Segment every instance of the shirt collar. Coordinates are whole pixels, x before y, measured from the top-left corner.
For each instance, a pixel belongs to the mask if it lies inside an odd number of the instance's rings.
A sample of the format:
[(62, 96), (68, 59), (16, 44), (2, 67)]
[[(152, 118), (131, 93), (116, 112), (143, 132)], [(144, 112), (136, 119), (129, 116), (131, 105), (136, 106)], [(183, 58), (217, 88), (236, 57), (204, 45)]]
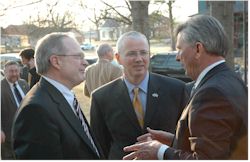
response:
[(129, 93), (133, 91), (132, 90), (136, 87), (139, 87), (140, 89), (141, 90), (145, 93), (147, 93), (148, 86), (149, 76), (149, 72), (147, 72), (144, 78), (140, 84), (139, 85), (135, 85), (131, 83), (124, 77), (124, 81), (128, 89)]
[(219, 61), (218, 61), (210, 65), (203, 70), (198, 77), (194, 85), (194, 88), (198, 88), (197, 87), (201, 81), (205, 76), (208, 72), (216, 66), (225, 62), (225, 60), (221, 60)]
[(9, 82), (7, 78), (6, 79), (7, 81), (11, 88), (12, 86), (13, 88), (14, 83), (16, 83), (14, 84), (18, 85), (18, 81), (15, 82), (13, 83)]
[(72, 98), (72, 102), (74, 98), (74, 93), (65, 86), (57, 81), (44, 76), (41, 76), (45, 79), (54, 86), (55, 86), (56, 89), (62, 93), (65, 98)]

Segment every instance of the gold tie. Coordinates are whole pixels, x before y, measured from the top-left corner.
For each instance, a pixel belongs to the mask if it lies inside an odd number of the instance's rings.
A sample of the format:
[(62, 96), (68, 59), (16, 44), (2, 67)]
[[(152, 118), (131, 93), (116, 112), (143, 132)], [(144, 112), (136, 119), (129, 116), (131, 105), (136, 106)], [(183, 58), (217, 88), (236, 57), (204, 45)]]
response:
[(144, 113), (141, 102), (140, 103), (139, 92), (139, 88), (135, 88), (133, 89), (134, 95), (133, 102), (133, 106), (135, 110), (139, 123), (141, 127), (142, 129), (144, 125)]
[(29, 87), (31, 84), (31, 77), (32, 77), (30, 73), (28, 73), (28, 81)]

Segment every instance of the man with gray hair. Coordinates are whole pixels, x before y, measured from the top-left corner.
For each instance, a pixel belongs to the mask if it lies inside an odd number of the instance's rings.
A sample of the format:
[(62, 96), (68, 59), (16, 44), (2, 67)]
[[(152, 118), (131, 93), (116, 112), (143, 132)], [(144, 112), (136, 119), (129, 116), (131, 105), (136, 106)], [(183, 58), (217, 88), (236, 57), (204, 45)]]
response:
[(92, 93), (90, 113), (90, 124), (93, 131), (104, 152), (107, 159), (121, 159), (127, 153), (123, 151), (123, 147), (136, 142), (136, 138), (146, 132), (146, 127), (151, 127), (155, 129), (162, 129), (174, 133), (177, 121), (186, 103), (185, 83), (179, 80), (148, 72), (150, 58), (148, 41), (145, 35), (135, 31), (131, 31), (123, 34), (117, 41), (117, 48), (118, 52), (117, 57), (118, 62), (123, 66), (123, 76), (99, 88)]
[(74, 94), (71, 90), (84, 80), (84, 72), (87, 64), (79, 44), (76, 39), (65, 33), (52, 33), (43, 37), (37, 44), (35, 54), (35, 63), (37, 71), (41, 76), (40, 80), (25, 97), (18, 111), (14, 122), (14, 126), (12, 131), (13, 139), (13, 146), (15, 153), (17, 159), (99, 159), (103, 157), (102, 152), (99, 148), (97, 143), (90, 130), (86, 119)]
[(123, 159), (168, 159), (172, 160), (199, 159), (248, 159), (248, 139), (247, 131), (248, 125), (248, 94), (246, 86), (242, 80), (225, 64), (225, 57), (228, 53), (229, 46), (226, 34), (222, 26), (218, 20), (211, 16), (202, 15), (198, 15), (191, 18), (185, 23), (180, 25), (177, 29), (177, 42), (176, 46), (179, 52), (177, 58), (183, 63), (186, 70), (186, 74), (192, 78), (195, 82), (189, 102), (185, 108), (178, 122), (175, 135), (169, 132), (160, 131), (148, 129), (149, 133), (138, 138), (139, 144), (131, 145), (123, 149), (128, 152), (134, 151)]
[(112, 47), (108, 44), (102, 44), (98, 47), (97, 52), (99, 58), (97, 62), (87, 67), (85, 71), (86, 79), (84, 89), (84, 94), (89, 97), (94, 90), (103, 85), (121, 76), (122, 76), (122, 69), (118, 66), (111, 63), (113, 61), (114, 57), (114, 52)]
[(20, 64), (14, 61), (8, 61), (4, 66), (4, 72), (5, 76), (3, 80), (1, 80), (1, 128), (2, 132), (6, 137), (5, 141), (1, 144), (1, 158), (5, 160), (8, 159), (14, 159), (13, 153), (11, 145), (11, 131), (12, 125), (16, 111), (17, 111), (22, 100), (26, 94), (29, 90), (29, 86), (27, 82), (25, 80), (21, 79), (20, 78)]

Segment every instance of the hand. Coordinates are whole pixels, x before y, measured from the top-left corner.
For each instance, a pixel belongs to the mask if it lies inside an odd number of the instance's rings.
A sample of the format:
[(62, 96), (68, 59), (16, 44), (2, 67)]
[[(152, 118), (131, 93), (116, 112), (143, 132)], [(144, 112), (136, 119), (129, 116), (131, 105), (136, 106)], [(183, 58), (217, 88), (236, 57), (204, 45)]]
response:
[(6, 136), (5, 135), (3, 131), (1, 131), (1, 143), (4, 143), (5, 141)]
[(153, 139), (151, 140), (156, 140), (160, 142), (169, 146), (170, 146), (174, 137), (174, 134), (167, 132), (159, 130), (155, 130), (148, 128), (147, 129), (149, 133), (143, 135), (138, 137), (138, 139), (137, 137), (138, 142), (143, 142), (148, 141), (149, 138)]
[(153, 141), (149, 141), (135, 144), (130, 146), (124, 147), (123, 151), (128, 152), (134, 151), (133, 152), (123, 157), (123, 160), (142, 160), (144, 159), (151, 160), (155, 159), (156, 160), (158, 159), (157, 155), (158, 151), (162, 144), (158, 141), (154, 140)]

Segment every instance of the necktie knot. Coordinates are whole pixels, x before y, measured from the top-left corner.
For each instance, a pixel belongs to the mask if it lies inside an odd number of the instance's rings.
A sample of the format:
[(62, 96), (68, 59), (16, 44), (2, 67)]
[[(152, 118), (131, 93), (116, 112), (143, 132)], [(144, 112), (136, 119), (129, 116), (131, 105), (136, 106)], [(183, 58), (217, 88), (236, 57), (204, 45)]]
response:
[(137, 96), (139, 93), (139, 88), (137, 87), (136, 86), (133, 90), (135, 96)]

